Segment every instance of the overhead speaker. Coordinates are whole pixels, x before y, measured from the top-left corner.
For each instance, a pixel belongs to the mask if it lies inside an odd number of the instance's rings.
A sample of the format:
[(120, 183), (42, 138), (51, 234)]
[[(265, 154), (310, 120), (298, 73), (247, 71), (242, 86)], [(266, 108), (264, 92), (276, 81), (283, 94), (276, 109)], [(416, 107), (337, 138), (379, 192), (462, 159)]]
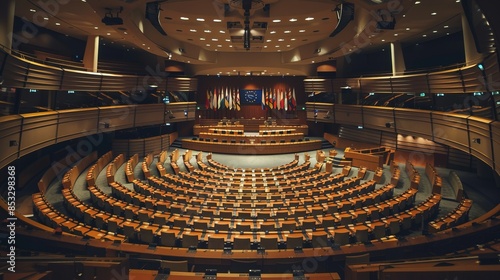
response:
[(106, 25), (110, 26), (117, 25), (123, 25), (123, 19), (119, 17), (114, 17), (106, 16), (100, 21)]
[(385, 10), (378, 10), (377, 13), (377, 29), (384, 30), (393, 30), (395, 27), (396, 21), (394, 17), (389, 11)]
[(167, 34), (163, 29), (161, 25), (160, 19), (160, 15), (161, 9), (160, 2), (151, 2), (146, 4), (146, 16), (145, 14), (146, 19), (148, 19), (158, 32), (162, 33), (161, 34), (166, 36)]
[(330, 37), (332, 37), (336, 35), (342, 31), (348, 24), (348, 23), (354, 19), (354, 4), (352, 3), (344, 2), (342, 3), (337, 5), (332, 11), (336, 12), (338, 21), (337, 25), (334, 30), (330, 35)]

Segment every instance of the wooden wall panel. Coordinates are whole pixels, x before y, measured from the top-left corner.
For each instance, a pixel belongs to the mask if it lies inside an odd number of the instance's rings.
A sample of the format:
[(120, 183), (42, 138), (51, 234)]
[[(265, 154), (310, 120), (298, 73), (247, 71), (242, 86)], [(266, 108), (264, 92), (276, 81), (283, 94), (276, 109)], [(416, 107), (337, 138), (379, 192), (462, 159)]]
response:
[(3, 68), (3, 72), (1, 73), (3, 77), (4, 83), (3, 83), (5, 87), (24, 88), (25, 86), (25, 82), (28, 72), (29, 62), (10, 56), (8, 56), (5, 62), (5, 66)]
[[(396, 129), (394, 117), (394, 109), (389, 107), (382, 107), (366, 106), (362, 106), (363, 118), (363, 125), (365, 128), (376, 129), (381, 131), (394, 132)], [(386, 124), (390, 124), (390, 127), (387, 127)]]
[(335, 122), (339, 124), (351, 125), (358, 126), (363, 126), (362, 106), (350, 105), (343, 105), (337, 104), (339, 105), (335, 105), (335, 113), (334, 111)]
[(58, 117), (58, 112), (45, 112), (43, 113), (22, 114), (23, 120), (21, 141), (20, 144), (20, 157), (24, 155), (56, 143), (56, 137)]
[(84, 108), (80, 109), (65, 110), (59, 111), (59, 116), (57, 134), (57, 142), (61, 142), (67, 140), (94, 134), (98, 132), (98, 108)]
[(493, 154), (494, 168), (498, 175), (499, 173), (500, 175), (500, 122), (495, 122), (491, 124), (491, 126), (492, 140), (491, 138), (493, 149)]
[(398, 133), (405, 135), (409, 135), (418, 136), (429, 139), (432, 139), (433, 132), (432, 131), (431, 112), (429, 111), (406, 109), (394, 109), (395, 119), (395, 125)]
[(369, 92), (378, 93), (390, 93), (394, 92), (392, 90), (391, 81), (389, 77), (384, 77), (382, 78), (364, 78), (360, 79), (360, 85), (362, 92), (371, 93)]
[(464, 89), (462, 83), (460, 74), (458, 70), (451, 70), (446, 72), (432, 73), (428, 75), (428, 81), (429, 85), (430, 93), (464, 93)]
[(130, 128), (134, 127), (135, 111), (136, 105), (132, 105), (128, 106), (121, 106), (99, 107), (99, 131), (107, 132), (122, 129)]
[(135, 90), (147, 90), (149, 85), (142, 85), (138, 82), (143, 80), (139, 77), (135, 76), (122, 75), (102, 74), (102, 80), (100, 84), (100, 91), (115, 91), (119, 90), (124, 91), (129, 91), (131, 92)]
[(144, 126), (160, 124), (165, 124), (165, 104), (148, 104), (146, 105), (136, 107), (135, 126)]
[(145, 152), (145, 139), (132, 139), (128, 140), (129, 142), (129, 150), (127, 155), (126, 156), (127, 158), (133, 156), (134, 154), (138, 154), (140, 157), (144, 156)]
[(490, 140), (490, 123), (493, 121), (475, 117), (469, 117), (468, 121), (470, 150), (472, 155), (476, 157), (492, 167), (493, 165), (493, 159), (492, 155), (493, 153)]
[(151, 153), (155, 154), (159, 154), (162, 150), (162, 136), (156, 136), (158, 137), (153, 137), (144, 139), (144, 146), (145, 144), (144, 151), (144, 155), (140, 154), (138, 155), (143, 156), (144, 156)]
[(191, 121), (195, 120), (196, 116), (196, 104), (193, 102), (178, 102), (174, 103), (166, 104), (165, 110), (166, 114), (165, 122), (176, 122)]
[(58, 68), (46, 65), (37, 64), (35, 63), (30, 64), (29, 73), (26, 80), (26, 87), (35, 89), (40, 90), (49, 90), (60, 87), (60, 83), (62, 76), (63, 72)]
[[(22, 125), (22, 118), (16, 114), (11, 116), (5, 116), (0, 118), (0, 131), (2, 131), (0, 138), (0, 167), (6, 166), (9, 163), (17, 159), (20, 142), (20, 138)], [(15, 142), (10, 143), (14, 140)]]
[(398, 94), (401, 93), (425, 93), (429, 92), (429, 90), (426, 75), (403, 75), (405, 76), (392, 77), (391, 80), (393, 92)]
[(88, 72), (73, 70), (65, 70), (64, 73), (60, 87), (61, 90), (87, 91), (97, 91), (101, 90), (102, 76), (100, 73)]
[(467, 116), (463, 115), (453, 114), (449, 114), (441, 112), (432, 112), (434, 141), (456, 148), (465, 152), (469, 152), (469, 140), (467, 128)]
[(334, 105), (333, 104), (323, 103), (319, 103), (307, 102), (306, 105), (306, 111), (307, 121), (318, 121), (318, 119), (321, 119), (321, 122), (326, 123), (333, 123), (335, 122), (334, 113), (333, 115), (334, 108), (333, 110)]

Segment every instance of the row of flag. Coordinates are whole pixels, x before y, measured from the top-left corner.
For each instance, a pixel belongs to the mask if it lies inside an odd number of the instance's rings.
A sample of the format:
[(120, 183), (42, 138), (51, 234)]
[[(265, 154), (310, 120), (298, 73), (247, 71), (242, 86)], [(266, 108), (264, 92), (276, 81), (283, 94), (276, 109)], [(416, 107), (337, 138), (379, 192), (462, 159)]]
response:
[(223, 88), (215, 88), (211, 90), (207, 90), (206, 95), (206, 99), (205, 108), (214, 110), (223, 109), (235, 110), (239, 111), (241, 108), (240, 96), (239, 89), (231, 89), (227, 87)]
[(245, 100), (244, 104), (259, 104), (259, 100), (263, 110), (278, 110), (291, 111), (296, 110), (296, 104), (297, 106), (295, 89), (280, 89), (266, 88), (261, 90), (249, 91), (242, 91), (241, 94), (245, 94), (250, 95), (241, 97), (240, 94), (240, 89), (232, 89), (228, 87), (223, 87), (206, 90), (206, 97), (205, 108), (215, 110), (224, 109), (240, 111), (241, 109), (241, 98)]
[(263, 110), (271, 109), (290, 111), (296, 110), (296, 99), (295, 88), (291, 89), (263, 89), (262, 94), (261, 101), (261, 105)]

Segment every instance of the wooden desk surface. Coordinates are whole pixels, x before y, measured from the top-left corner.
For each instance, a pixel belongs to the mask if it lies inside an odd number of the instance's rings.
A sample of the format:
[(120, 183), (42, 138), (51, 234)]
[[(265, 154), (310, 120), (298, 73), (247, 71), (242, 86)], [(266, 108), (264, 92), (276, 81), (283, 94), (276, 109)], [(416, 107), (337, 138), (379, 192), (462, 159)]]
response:
[[(147, 270), (129, 269), (129, 279), (154, 280), (159, 271)], [(204, 272), (180, 272), (172, 271), (167, 279), (204, 279)], [(341, 280), (340, 276), (336, 273), (314, 273), (312, 274), (305, 274), (306, 279), (313, 280)], [(248, 278), (248, 273), (217, 273), (217, 279), (224, 279), (228, 280), (235, 279), (243, 279)], [(293, 279), (293, 274), (264, 274), (260, 275), (262, 279), (281, 279), (279, 280)]]

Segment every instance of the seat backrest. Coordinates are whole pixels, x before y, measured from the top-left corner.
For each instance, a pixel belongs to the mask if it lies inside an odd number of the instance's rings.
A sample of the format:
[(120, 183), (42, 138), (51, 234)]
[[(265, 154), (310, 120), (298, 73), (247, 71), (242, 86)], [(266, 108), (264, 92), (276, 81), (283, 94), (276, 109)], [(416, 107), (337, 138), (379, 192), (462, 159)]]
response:
[(266, 249), (278, 249), (278, 239), (275, 237), (268, 237), (262, 236), (260, 239), (260, 246), (265, 248)]
[(252, 247), (251, 246), (250, 238), (240, 237), (235, 237), (234, 240), (233, 245), (233, 249), (236, 250), (248, 250)]

